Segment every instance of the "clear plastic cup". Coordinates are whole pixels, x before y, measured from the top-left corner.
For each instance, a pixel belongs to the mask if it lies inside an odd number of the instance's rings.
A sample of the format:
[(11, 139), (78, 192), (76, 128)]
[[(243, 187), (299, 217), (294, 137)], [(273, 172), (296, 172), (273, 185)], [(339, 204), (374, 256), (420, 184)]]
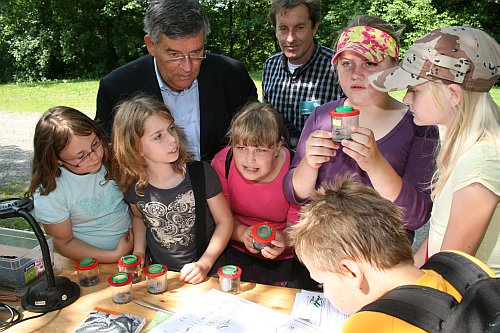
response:
[(165, 292), (167, 289), (167, 274), (168, 270), (165, 265), (158, 264), (154, 264), (147, 267), (144, 271), (144, 275), (146, 275), (147, 285), (147, 291), (152, 294), (159, 294)]
[(219, 268), (217, 273), (219, 277), (220, 291), (227, 292), (235, 294), (239, 292), (240, 288), (240, 279), (242, 272), (241, 268), (237, 266), (233, 265), (227, 265)]
[(122, 304), (129, 303), (133, 298), (133, 289), (132, 282), (133, 278), (132, 274), (123, 272), (118, 272), (120, 273), (116, 273), (108, 278), (108, 282), (111, 288), (112, 294), (112, 299), (114, 303), (118, 304)]
[(350, 140), (352, 137), (352, 126), (359, 126), (359, 118), (360, 110), (355, 109), (351, 106), (339, 106), (334, 110), (330, 111), (331, 120), (332, 124), (332, 140), (339, 142), (345, 139)]
[(117, 266), (118, 266), (118, 270), (121, 272), (129, 273), (133, 275), (133, 283), (137, 283), (141, 281), (142, 277), (142, 271), (141, 264), (142, 260), (141, 257), (137, 257), (136, 255), (126, 255), (119, 259)]
[(99, 266), (98, 260), (90, 257), (85, 257), (75, 263), (75, 267), (77, 270), (78, 279), (80, 286), (84, 287), (88, 287), (96, 285), (99, 283)]

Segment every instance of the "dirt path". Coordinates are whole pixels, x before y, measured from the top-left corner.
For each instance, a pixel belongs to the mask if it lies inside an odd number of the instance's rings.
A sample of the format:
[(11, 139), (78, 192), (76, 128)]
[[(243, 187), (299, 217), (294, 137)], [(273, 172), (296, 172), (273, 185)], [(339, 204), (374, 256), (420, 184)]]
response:
[(30, 165), (32, 157), (33, 147), (33, 137), (35, 126), (42, 113), (23, 113), (4, 111), (0, 111), (0, 188), (13, 181), (28, 182), (30, 175)]

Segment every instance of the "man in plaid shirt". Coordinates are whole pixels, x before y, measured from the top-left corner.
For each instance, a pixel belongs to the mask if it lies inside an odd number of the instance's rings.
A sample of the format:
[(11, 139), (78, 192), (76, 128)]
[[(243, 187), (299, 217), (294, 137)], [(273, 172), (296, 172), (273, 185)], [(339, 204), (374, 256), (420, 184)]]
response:
[(320, 15), (320, 0), (273, 0), (269, 14), (271, 23), (275, 29), (277, 38), (282, 51), (268, 58), (264, 64), (263, 71), (262, 88), (264, 101), (272, 104), (285, 119), (290, 138), (289, 139), (293, 149), (297, 143), (300, 133), (308, 116), (316, 106), (342, 97), (343, 93), (337, 82), (337, 77), (335, 69), (331, 63), (333, 50), (319, 44), (314, 38), (319, 25)]

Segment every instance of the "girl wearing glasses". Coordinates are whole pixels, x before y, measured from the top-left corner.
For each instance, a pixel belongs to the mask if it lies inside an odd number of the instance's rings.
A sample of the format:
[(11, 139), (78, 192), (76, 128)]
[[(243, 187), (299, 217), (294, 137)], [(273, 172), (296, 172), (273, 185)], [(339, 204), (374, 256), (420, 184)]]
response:
[[(121, 103), (116, 112), (112, 129), (113, 137), (114, 156), (117, 164), (117, 182), (125, 193), (125, 199), (130, 204), (133, 215), (133, 228), (135, 237), (134, 254), (145, 258), (147, 246), (151, 261), (166, 265), (169, 270), (180, 272), (179, 280), (195, 284), (203, 281), (213, 266), (216, 270), (219, 266), (214, 264), (226, 247), (233, 231), (232, 214), (221, 191), (221, 185), (216, 172), (207, 162), (203, 163), (205, 194), (206, 208), (196, 206), (193, 185), (194, 174), (190, 175), (188, 166), (193, 159), (187, 151), (187, 139), (182, 129), (176, 125), (170, 112), (162, 102), (150, 97), (138, 96)], [(195, 211), (206, 209), (206, 219), (202, 229), (206, 231), (208, 245), (199, 241), (196, 236), (197, 223)], [(201, 248), (205, 251), (196, 252)]]
[(54, 237), (54, 244), (59, 253), (73, 260), (78, 260), (84, 257), (92, 257), (104, 263), (117, 262), (120, 257), (129, 253), (133, 246), (133, 235), (130, 230), (131, 218), (128, 206), (124, 201), (122, 193), (111, 178), (111, 161), (108, 144), (98, 124), (81, 112), (70, 107), (59, 106), (50, 109), (44, 113), (36, 125), (34, 139), (34, 156), (32, 166), (32, 178), (27, 194), (34, 199), (34, 216), (44, 226), (45, 232)]

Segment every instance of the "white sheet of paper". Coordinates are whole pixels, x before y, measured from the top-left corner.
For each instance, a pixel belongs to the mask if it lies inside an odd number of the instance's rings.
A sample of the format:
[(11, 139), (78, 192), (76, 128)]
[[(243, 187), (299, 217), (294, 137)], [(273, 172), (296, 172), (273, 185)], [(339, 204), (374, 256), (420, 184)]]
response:
[(169, 319), (163, 322), (152, 330), (151, 333), (253, 333), (286, 333), (290, 332), (297, 333), (320, 333), (322, 332), (309, 323), (295, 319), (285, 314), (270, 309), (237, 296), (212, 289), (194, 302), (189, 304), (182, 310), (178, 312)]
[(313, 292), (302, 290), (301, 292), (296, 294), (291, 316), (295, 318), (299, 318), (308, 321), (317, 326), (324, 332), (341, 332), (342, 325), (349, 316), (339, 311), (324, 297), (323, 293), (317, 292)]

